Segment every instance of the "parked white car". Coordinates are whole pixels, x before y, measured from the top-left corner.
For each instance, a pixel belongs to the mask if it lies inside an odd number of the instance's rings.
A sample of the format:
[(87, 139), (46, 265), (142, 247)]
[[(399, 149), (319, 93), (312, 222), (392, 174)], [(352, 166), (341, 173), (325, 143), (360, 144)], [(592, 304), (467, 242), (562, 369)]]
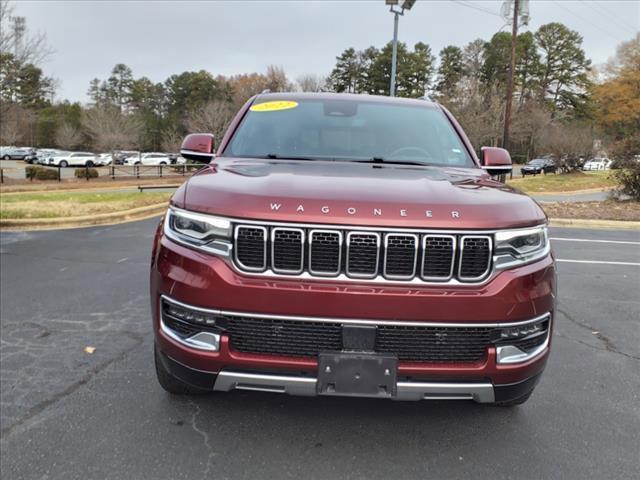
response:
[(585, 171), (589, 171), (606, 170), (610, 169), (612, 161), (607, 158), (595, 158), (588, 161), (584, 164), (583, 169)]
[(171, 164), (170, 158), (167, 154), (155, 152), (149, 153), (144, 153), (139, 156), (138, 155), (127, 157), (124, 161), (124, 165), (167, 165)]
[(42, 149), (37, 151), (36, 156), (35, 163), (47, 165), (48, 159), (55, 156), (59, 156), (68, 153), (63, 151), (55, 149)]
[(98, 155), (95, 161), (95, 165), (98, 166), (104, 166), (111, 165), (113, 160), (113, 156), (109, 153), (103, 153), (99, 155)]
[(47, 159), (47, 165), (59, 166), (63, 168), (70, 166), (81, 166), (92, 167), (96, 164), (97, 156), (96, 154), (88, 152), (66, 152), (60, 155), (53, 156)]

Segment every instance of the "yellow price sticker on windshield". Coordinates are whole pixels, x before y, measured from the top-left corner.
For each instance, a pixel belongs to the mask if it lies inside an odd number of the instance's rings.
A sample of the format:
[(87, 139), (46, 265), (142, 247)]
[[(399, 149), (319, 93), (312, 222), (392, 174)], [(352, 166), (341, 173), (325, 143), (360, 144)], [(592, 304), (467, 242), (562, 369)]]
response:
[(297, 107), (298, 103), (294, 101), (270, 101), (250, 106), (250, 110), (253, 111), (259, 112), (272, 111), (276, 111), (292, 109)]

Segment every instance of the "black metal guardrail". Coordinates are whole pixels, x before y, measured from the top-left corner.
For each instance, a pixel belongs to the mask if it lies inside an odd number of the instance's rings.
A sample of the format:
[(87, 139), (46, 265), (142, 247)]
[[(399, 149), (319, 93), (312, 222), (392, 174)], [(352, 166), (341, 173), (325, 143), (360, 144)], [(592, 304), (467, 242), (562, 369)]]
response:
[(120, 177), (135, 177), (138, 179), (142, 177), (156, 177), (161, 178), (169, 173), (173, 173), (177, 175), (185, 176), (190, 175), (208, 165), (208, 163), (203, 163), (193, 162), (195, 163), (159, 165), (135, 165), (131, 166), (119, 165), (109, 165), (109, 176), (113, 179)]
[[(90, 180), (100, 178), (110, 177), (112, 180), (126, 178), (161, 178), (169, 176), (189, 176), (201, 169), (210, 164), (206, 163), (193, 162), (195, 163), (159, 165), (134, 165), (130, 166), (124, 165), (96, 166), (61, 167), (54, 165), (27, 165), (25, 169), (25, 177), (31, 181), (35, 180), (54, 180), (60, 182), (66, 178), (74, 178)], [(0, 183), (5, 183), (5, 175), (4, 168), (0, 168)], [(52, 171), (56, 172), (55, 174), (43, 173), (38, 174), (38, 171), (45, 172)], [(62, 173), (67, 171), (71, 173), (68, 175)]]

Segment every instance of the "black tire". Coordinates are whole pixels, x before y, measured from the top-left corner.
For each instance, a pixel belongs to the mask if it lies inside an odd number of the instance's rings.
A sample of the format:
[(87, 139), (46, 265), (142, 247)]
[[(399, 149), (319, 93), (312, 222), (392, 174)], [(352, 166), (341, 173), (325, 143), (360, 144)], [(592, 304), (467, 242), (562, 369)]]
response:
[(166, 166), (167, 164), (167, 163), (163, 161), (159, 163), (159, 165)]
[(2, 157), (4, 160), (9, 160), (12, 158), (8, 155), (4, 155), (6, 156)]
[(93, 167), (94, 166), (94, 162), (89, 160), (89, 161), (86, 162), (85, 166), (89, 168)]
[(139, 161), (137, 161), (133, 164), (136, 165), (141, 165), (141, 162)]
[(197, 395), (207, 393), (206, 391), (192, 386), (182, 381), (171, 374), (164, 365), (160, 357), (157, 346), (154, 346), (154, 355), (156, 375), (159, 383), (164, 390), (173, 395)]
[(523, 404), (529, 399), (532, 394), (534, 390), (532, 390), (520, 397), (512, 400), (501, 402), (496, 402), (492, 405), (494, 406), (499, 407), (512, 407), (517, 406)]
[(61, 168), (65, 168), (68, 167), (68, 162), (63, 160), (59, 163), (59, 165)]

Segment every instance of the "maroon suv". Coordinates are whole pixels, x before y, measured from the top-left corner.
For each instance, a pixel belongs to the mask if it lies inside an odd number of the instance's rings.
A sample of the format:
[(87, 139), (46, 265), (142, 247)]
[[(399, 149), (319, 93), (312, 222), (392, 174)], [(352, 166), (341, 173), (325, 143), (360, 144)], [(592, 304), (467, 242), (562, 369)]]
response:
[(259, 95), (249, 100), (236, 116), (214, 154), (212, 135), (192, 134), (183, 141), (182, 156), (211, 162), (177, 190), (155, 237), (151, 269), (151, 300), (155, 340), (155, 361), (159, 383), (170, 393), (253, 390), (303, 395), (335, 395), (391, 398), (400, 400), (467, 399), (510, 406), (527, 400), (539, 379), (549, 354), (555, 306), (556, 274), (543, 211), (531, 198), (491, 178), (511, 170), (510, 154), (499, 148), (483, 147), (480, 160), (458, 123), (444, 107), (430, 101), (355, 95), (282, 93)]

